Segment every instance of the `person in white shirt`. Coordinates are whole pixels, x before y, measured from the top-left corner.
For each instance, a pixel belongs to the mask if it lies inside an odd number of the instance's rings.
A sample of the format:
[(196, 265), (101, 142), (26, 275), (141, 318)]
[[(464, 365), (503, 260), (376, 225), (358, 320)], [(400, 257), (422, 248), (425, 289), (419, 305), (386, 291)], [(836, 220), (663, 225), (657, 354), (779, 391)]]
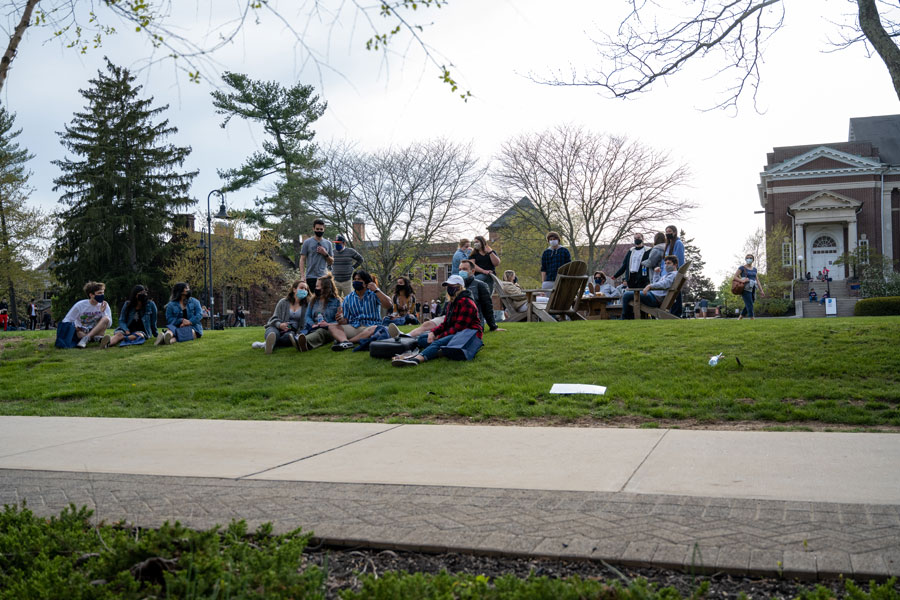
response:
[(105, 284), (101, 282), (88, 282), (84, 287), (84, 291), (88, 298), (77, 302), (73, 305), (62, 321), (74, 324), (78, 348), (85, 348), (90, 341), (98, 341), (103, 348), (110, 343), (110, 336), (106, 334), (106, 330), (112, 324), (110, 307), (105, 300)]

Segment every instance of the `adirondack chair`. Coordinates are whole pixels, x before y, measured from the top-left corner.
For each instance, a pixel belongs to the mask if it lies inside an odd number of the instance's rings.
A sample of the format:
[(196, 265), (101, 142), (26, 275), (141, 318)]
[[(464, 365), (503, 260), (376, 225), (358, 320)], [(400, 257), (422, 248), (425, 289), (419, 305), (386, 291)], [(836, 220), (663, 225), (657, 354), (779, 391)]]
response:
[(584, 261), (572, 261), (561, 266), (558, 271), (554, 286), (551, 292), (545, 308), (538, 308), (534, 305), (530, 306), (529, 310), (542, 321), (553, 322), (559, 317), (569, 316), (573, 320), (585, 320), (585, 317), (577, 313), (578, 305), (588, 281), (587, 266)]
[(676, 298), (681, 292), (683, 287), (686, 282), (686, 274), (692, 262), (688, 261), (679, 268), (671, 286), (662, 301), (659, 307), (652, 307), (640, 304), (640, 289), (628, 289), (635, 292), (634, 299), (631, 304), (634, 308), (634, 314), (636, 319), (644, 318), (642, 313), (646, 313), (650, 317), (654, 317), (658, 319), (678, 319), (679, 317), (669, 312)]
[(505, 293), (500, 280), (493, 273), (492, 275), (494, 282), (494, 292), (496, 292), (506, 313), (506, 322), (514, 322), (526, 320), (528, 314), (526, 305), (526, 310), (518, 310), (517, 306), (522, 304), (522, 300), (514, 301), (511, 296)]

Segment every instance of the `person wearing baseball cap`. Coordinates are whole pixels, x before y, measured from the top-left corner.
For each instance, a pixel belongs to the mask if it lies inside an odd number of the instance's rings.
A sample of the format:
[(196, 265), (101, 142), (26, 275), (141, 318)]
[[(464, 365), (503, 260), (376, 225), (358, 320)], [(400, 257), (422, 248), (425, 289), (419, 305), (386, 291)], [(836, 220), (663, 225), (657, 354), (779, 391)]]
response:
[(358, 251), (351, 247), (347, 246), (345, 239), (343, 235), (337, 235), (334, 240), (333, 262), (331, 266), (333, 276), (336, 287), (341, 297), (345, 297), (352, 292), (352, 275), (363, 263), (364, 259)]
[(397, 367), (416, 366), (427, 360), (431, 360), (438, 357), (441, 349), (451, 341), (454, 334), (469, 329), (474, 329), (478, 338), (483, 338), (483, 330), (478, 309), (469, 291), (466, 290), (464, 281), (459, 275), (452, 275), (442, 284), (446, 289), (450, 301), (444, 321), (434, 329), (421, 337), (419, 343), (421, 348), (423, 342), (428, 345), (419, 353), (412, 355), (397, 355), (392, 360), (392, 364)]

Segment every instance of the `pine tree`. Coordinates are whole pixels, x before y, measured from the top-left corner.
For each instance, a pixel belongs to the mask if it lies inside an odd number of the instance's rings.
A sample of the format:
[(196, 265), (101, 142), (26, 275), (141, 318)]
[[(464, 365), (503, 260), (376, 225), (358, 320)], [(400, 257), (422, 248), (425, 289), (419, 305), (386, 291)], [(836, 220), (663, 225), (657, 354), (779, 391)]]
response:
[(702, 258), (700, 250), (694, 243), (694, 238), (686, 239), (686, 233), (682, 228), (680, 235), (685, 251), (685, 260), (692, 262), (688, 270), (688, 280), (685, 285), (684, 290), (684, 300), (690, 302), (696, 302), (705, 297), (708, 301), (716, 299), (716, 289), (712, 281), (707, 277), (703, 275), (703, 270), (705, 266), (705, 262)]
[(273, 194), (256, 200), (256, 210), (247, 215), (259, 225), (276, 233), (295, 266), (299, 265), (301, 243), (300, 237), (312, 229), (312, 222), (316, 217), (312, 211), (312, 204), (318, 196), (322, 181), (316, 145), (312, 141), (314, 134), (310, 127), (324, 112), (326, 107), (313, 92), (312, 86), (299, 84), (287, 89), (276, 82), (256, 82), (243, 74), (227, 73), (222, 77), (232, 91), (212, 91), (214, 105), (218, 113), (225, 116), (222, 127), (226, 127), (232, 116), (261, 124), (268, 137), (263, 141), (262, 150), (254, 153), (238, 168), (218, 172), (226, 183), (225, 190), (236, 190), (252, 186), (271, 175), (278, 175)]
[(16, 288), (33, 283), (33, 271), (29, 269), (29, 255), (33, 256), (38, 250), (38, 243), (46, 220), (39, 210), (27, 207), (25, 203), (28, 193), (28, 179), (30, 175), (25, 165), (33, 156), (24, 148), (20, 147), (16, 140), (22, 130), (14, 130), (14, 117), (4, 107), (0, 107), (0, 287), (5, 287), (9, 295), (10, 315), (12, 322), (18, 322)]
[(104, 281), (113, 300), (126, 297), (132, 286), (138, 283), (149, 286), (161, 298), (166, 279), (163, 269), (167, 258), (166, 234), (171, 230), (172, 214), (196, 202), (187, 195), (190, 184), (197, 172), (182, 173), (177, 171), (191, 151), (190, 147), (179, 147), (164, 142), (178, 130), (160, 117), (169, 106), (151, 108), (152, 99), (139, 98), (141, 87), (134, 85), (135, 78), (127, 69), (115, 66), (107, 59), (106, 73), (100, 71), (87, 90), (79, 90), (88, 102), (61, 134), (62, 145), (77, 157), (54, 161), (63, 174), (55, 180), (54, 190), (64, 190), (59, 202), (69, 207), (58, 212), (59, 224), (55, 249), (56, 273), (64, 289), (60, 297), (64, 304), (80, 298), (82, 285), (89, 280)]

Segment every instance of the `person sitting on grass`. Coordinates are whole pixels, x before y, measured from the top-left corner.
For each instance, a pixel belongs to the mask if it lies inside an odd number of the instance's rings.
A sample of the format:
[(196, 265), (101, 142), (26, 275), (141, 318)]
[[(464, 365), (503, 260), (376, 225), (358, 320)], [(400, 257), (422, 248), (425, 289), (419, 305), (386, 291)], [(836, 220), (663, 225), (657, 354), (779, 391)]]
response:
[[(677, 268), (678, 260), (677, 256), (671, 255), (665, 257), (665, 271), (657, 274), (653, 281), (645, 286), (640, 292), (640, 300), (641, 304), (653, 307), (659, 307), (664, 297), (672, 285), (677, 273)], [(626, 291), (623, 297), (622, 319), (634, 319), (634, 308), (631, 304), (634, 298), (635, 292), (631, 291)]]
[(412, 286), (405, 277), (399, 277), (396, 282), (395, 293), (392, 300), (393, 308), (392, 314), (385, 317), (382, 324), (387, 325), (392, 323), (396, 325), (417, 325), (420, 323), (413, 313), (416, 302), (416, 298)]
[(809, 296), (809, 301), (815, 303), (813, 302), (817, 302), (817, 294), (815, 290), (816, 289), (810, 288), (808, 296)]
[(76, 347), (85, 348), (90, 341), (100, 341), (102, 348), (109, 344), (110, 336), (105, 334), (106, 330), (112, 324), (110, 307), (105, 300), (105, 284), (101, 282), (88, 282), (83, 289), (88, 298), (76, 302), (64, 317), (63, 322), (73, 323), (75, 331), (75, 336), (78, 340)]
[(155, 345), (166, 344), (172, 344), (178, 341), (189, 341), (200, 338), (203, 334), (202, 322), (202, 309), (199, 301), (191, 296), (192, 293), (189, 284), (181, 282), (174, 285), (170, 301), (165, 308), (166, 320), (169, 330), (158, 335)]
[(337, 321), (342, 317), (341, 299), (337, 288), (339, 284), (332, 278), (325, 277), (317, 280), (315, 294), (308, 311), (305, 325), (302, 331), (296, 335), (297, 350), (303, 352), (316, 347), (330, 339), (342, 343), (347, 341), (346, 335)]
[(107, 345), (101, 344), (102, 348), (116, 345), (124, 341), (129, 345), (134, 344), (141, 344), (151, 337), (156, 338), (158, 334), (157, 329), (157, 317), (158, 311), (154, 302), (150, 300), (148, 290), (142, 285), (138, 284), (133, 287), (128, 299), (122, 307), (117, 328)]
[(296, 334), (304, 328), (307, 321), (309, 288), (306, 282), (297, 280), (293, 284), (284, 298), (279, 299), (275, 307), (273, 314), (266, 323), (264, 348), (266, 354), (271, 354), (276, 346), (291, 347), (297, 348)]
[(340, 316), (337, 320), (337, 326), (319, 327), (305, 336), (305, 341), (309, 348), (315, 348), (330, 340), (334, 340), (331, 350), (340, 351), (352, 348), (355, 342), (370, 337), (381, 323), (380, 308), (391, 310), (391, 298), (381, 291), (373, 277), (364, 270), (357, 270), (353, 276), (352, 285), (354, 291), (344, 299)]
[[(450, 301), (445, 318), (441, 324), (425, 336), (424, 343), (428, 345), (420, 352), (412, 355), (397, 355), (392, 360), (392, 364), (397, 367), (416, 366), (427, 360), (431, 360), (439, 356), (442, 348), (451, 342), (454, 335), (467, 329), (473, 329), (480, 340), (483, 336), (483, 329), (476, 305), (460, 276), (451, 276), (442, 285), (446, 287)], [(418, 344), (423, 345), (421, 338)]]

